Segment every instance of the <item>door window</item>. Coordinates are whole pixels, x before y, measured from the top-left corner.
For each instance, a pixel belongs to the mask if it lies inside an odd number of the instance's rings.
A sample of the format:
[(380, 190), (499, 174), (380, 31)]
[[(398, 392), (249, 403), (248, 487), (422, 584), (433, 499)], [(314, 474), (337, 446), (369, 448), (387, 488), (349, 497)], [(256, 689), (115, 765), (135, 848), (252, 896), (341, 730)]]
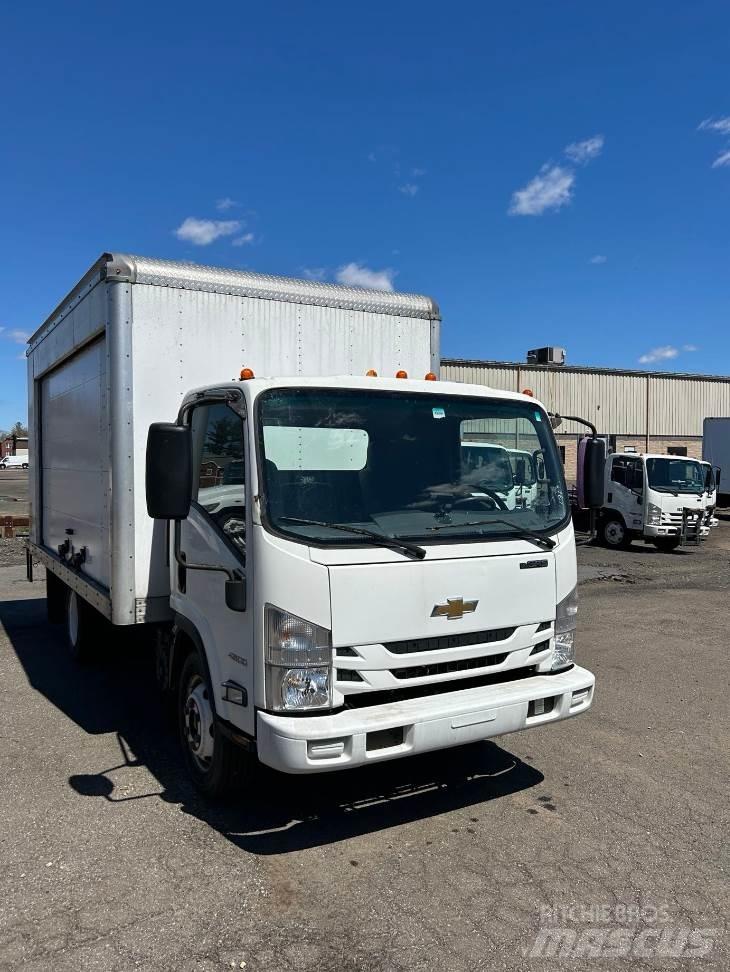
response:
[(612, 467), (611, 480), (627, 488), (640, 491), (642, 489), (643, 481), (641, 463), (635, 459), (624, 456), (616, 456), (613, 461)]
[(197, 406), (193, 411), (191, 424), (193, 441), (193, 499), (216, 523), (229, 539), (241, 552), (245, 554), (245, 530), (246, 486), (243, 428), (243, 420), (224, 403)]

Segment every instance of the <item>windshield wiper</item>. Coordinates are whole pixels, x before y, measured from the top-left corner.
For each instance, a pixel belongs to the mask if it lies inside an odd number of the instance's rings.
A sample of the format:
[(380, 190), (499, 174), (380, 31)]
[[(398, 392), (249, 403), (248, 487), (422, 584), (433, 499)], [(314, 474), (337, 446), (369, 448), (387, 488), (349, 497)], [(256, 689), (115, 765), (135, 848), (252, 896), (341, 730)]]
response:
[(279, 521), (302, 525), (317, 526), (358, 534), (367, 537), (382, 546), (402, 552), (419, 559), (424, 559), (427, 551), (419, 545), (398, 539), (373, 531), (348, 525), (297, 517), (284, 516), (278, 518)]
[(679, 492), (673, 489), (666, 487), (654, 486), (650, 484), (650, 488), (656, 491), (664, 493), (668, 493), (676, 497), (679, 497)]
[(516, 526), (508, 521), (503, 519), (490, 519), (492, 520), (470, 521), (463, 523), (442, 524), (426, 528), (428, 531), (439, 531), (443, 529), (456, 528), (462, 528), (475, 526), (490, 525), (494, 523), (499, 523), (509, 526), (511, 535), (519, 538), (529, 540), (533, 542), (544, 549), (552, 550), (556, 545), (556, 542), (549, 537), (545, 537), (533, 531), (523, 527)]

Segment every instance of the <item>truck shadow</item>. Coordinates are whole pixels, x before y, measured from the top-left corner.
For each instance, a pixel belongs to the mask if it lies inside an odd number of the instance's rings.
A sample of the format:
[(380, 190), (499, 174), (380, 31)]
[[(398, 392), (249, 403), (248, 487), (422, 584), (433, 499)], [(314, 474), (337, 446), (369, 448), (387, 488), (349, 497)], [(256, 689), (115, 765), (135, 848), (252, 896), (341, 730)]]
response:
[[(370, 832), (382, 832), (408, 822), (466, 808), (476, 809), (488, 801), (535, 786), (544, 779), (541, 773), (491, 741), (343, 772), (311, 776), (287, 776), (256, 764), (235, 798), (225, 805), (213, 806), (205, 802), (188, 781), (172, 724), (156, 692), (151, 658), (128, 638), (124, 644), (110, 646), (104, 658), (95, 667), (79, 668), (67, 657), (61, 631), (45, 621), (45, 600), (30, 599), (0, 602), (0, 619), (31, 686), (74, 723), (91, 735), (116, 733), (120, 756), (109, 765), (88, 767), (90, 772), (69, 777), (68, 783), (78, 795), (115, 803), (152, 798), (179, 805), (181, 810), (207, 823), (242, 850), (261, 855), (279, 854), (330, 844)], [(150, 772), (161, 788), (129, 796), (114, 780), (120, 770), (126, 778), (137, 768), (146, 782)]]

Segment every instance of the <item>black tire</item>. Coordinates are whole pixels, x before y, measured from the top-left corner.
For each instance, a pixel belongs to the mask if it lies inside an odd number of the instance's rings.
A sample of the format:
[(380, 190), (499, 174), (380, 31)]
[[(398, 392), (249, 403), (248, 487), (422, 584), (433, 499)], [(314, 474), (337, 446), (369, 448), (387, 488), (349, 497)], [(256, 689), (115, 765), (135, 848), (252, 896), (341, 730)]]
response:
[(181, 747), (188, 772), (197, 790), (210, 800), (218, 800), (230, 795), (242, 782), (251, 759), (249, 754), (216, 729), (214, 698), (206, 665), (197, 650), (192, 649), (183, 662), (178, 683), (177, 702), (178, 728)]
[(610, 514), (602, 519), (600, 529), (602, 543), (607, 547), (614, 549), (625, 549), (629, 547), (631, 543), (631, 537), (622, 518), (617, 515)]
[(28, 463), (23, 463), (22, 465), (22, 469), (28, 469), (29, 467)]
[(100, 646), (103, 642), (103, 627), (105, 620), (102, 616), (74, 591), (68, 588), (65, 600), (65, 634), (69, 653), (74, 661), (80, 664), (87, 664), (95, 660), (100, 655)]
[(680, 539), (675, 537), (669, 537), (665, 538), (656, 538), (653, 542), (657, 549), (662, 552), (668, 553), (673, 551), (680, 546)]

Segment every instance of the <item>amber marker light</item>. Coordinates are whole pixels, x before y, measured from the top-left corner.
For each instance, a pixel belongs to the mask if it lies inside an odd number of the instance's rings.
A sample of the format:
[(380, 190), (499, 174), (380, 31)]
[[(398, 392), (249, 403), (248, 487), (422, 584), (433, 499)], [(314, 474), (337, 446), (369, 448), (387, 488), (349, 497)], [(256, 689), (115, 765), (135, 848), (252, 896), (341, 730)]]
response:
[(404, 379), (408, 378), (408, 373), (404, 370), (398, 370), (395, 375), (396, 378), (400, 379)]
[(240, 372), (240, 380), (249, 380), (255, 378), (254, 372), (251, 368), (247, 367), (243, 367)]
[(437, 381), (438, 379), (435, 373), (431, 372), (430, 372), (425, 375), (424, 380), (429, 381)]

